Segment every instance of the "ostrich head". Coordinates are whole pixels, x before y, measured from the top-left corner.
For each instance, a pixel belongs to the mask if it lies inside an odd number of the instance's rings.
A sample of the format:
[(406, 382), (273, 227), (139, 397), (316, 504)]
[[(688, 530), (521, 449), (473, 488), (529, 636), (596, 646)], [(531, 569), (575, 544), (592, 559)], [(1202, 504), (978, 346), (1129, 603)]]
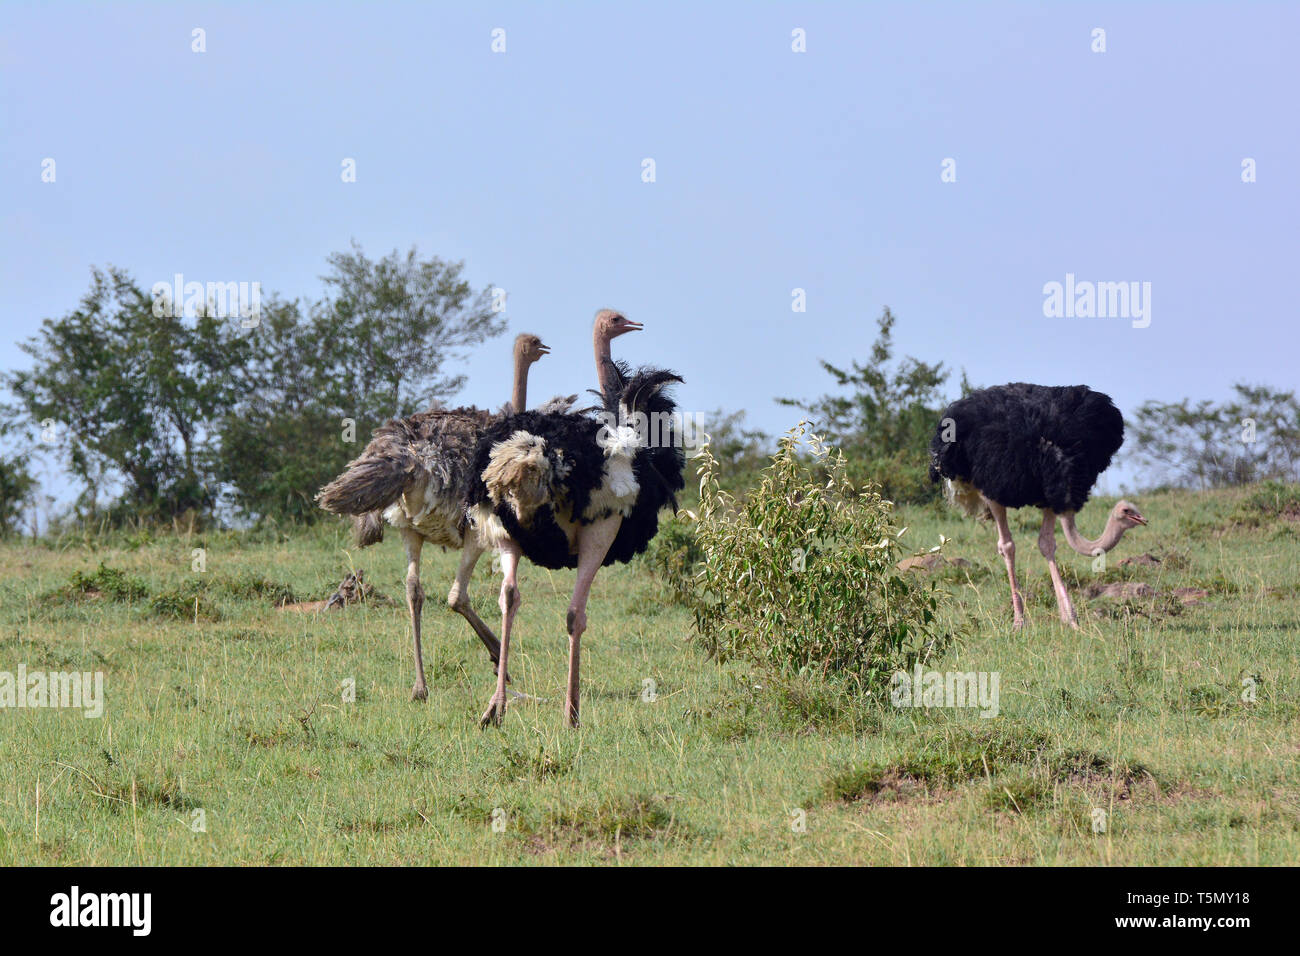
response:
[(529, 333), (519, 334), (515, 341), (514, 352), (517, 359), (529, 364), (534, 363), (550, 351), (542, 342), (538, 336)]
[(629, 320), (616, 310), (604, 309), (597, 313), (595, 320), (594, 333), (597, 340), (607, 343), (614, 338), (629, 332), (642, 330), (643, 324)]
[(1133, 504), (1125, 500), (1120, 500), (1110, 511), (1105, 528), (1101, 537), (1095, 540), (1086, 539), (1077, 531), (1074, 512), (1062, 512), (1060, 518), (1067, 542), (1078, 553), (1094, 557), (1101, 552), (1108, 552), (1116, 546), (1127, 530), (1140, 525), (1146, 525), (1147, 521)]
[(1141, 525), (1147, 525), (1147, 521), (1133, 504), (1125, 500), (1121, 500), (1115, 505), (1110, 514), (1108, 522), (1116, 524), (1126, 530)]

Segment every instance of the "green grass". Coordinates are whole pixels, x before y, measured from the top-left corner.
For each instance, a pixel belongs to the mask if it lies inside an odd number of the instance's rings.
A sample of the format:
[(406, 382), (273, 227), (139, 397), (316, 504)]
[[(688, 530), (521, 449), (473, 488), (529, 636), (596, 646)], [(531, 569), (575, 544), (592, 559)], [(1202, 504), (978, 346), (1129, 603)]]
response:
[[(946, 613), (967, 635), (929, 668), (1001, 672), (1000, 716), (982, 720), (975, 711), (896, 709), (877, 699), (842, 700), (819, 684), (775, 683), (736, 660), (719, 667), (690, 642), (690, 619), (641, 564), (601, 571), (593, 592), (583, 656), (583, 729), (563, 726), (564, 612), (574, 576), (525, 566), (511, 668), (517, 687), (546, 701), (512, 703), (501, 731), (476, 728), (494, 681), (484, 651), (466, 624), (441, 606), (457, 556), (432, 550), (425, 556), (427, 703), (408, 700), (413, 677), (398, 542), (349, 553), (343, 527), (260, 535), (110, 536), (52, 545), (0, 544), (0, 670), (102, 670), (108, 703), (100, 720), (61, 710), (0, 710), (0, 864), (856, 863), (867, 864), (1284, 864), (1300, 859), (1300, 732), (1294, 663), (1300, 622), (1300, 523), (1278, 508), (1253, 523), (1250, 511), (1277, 498), (1239, 493), (1149, 495), (1138, 502), (1152, 525), (1128, 535), (1101, 576), (1072, 552), (1062, 556), (1084, 627), (1077, 633), (1060, 626), (1030, 511), (1015, 517), (1030, 626), (1016, 633), (992, 527), (936, 509), (914, 508), (901, 515), (914, 549), (923, 552), (947, 534), (946, 553), (975, 563), (938, 572), (955, 599)], [(316, 616), (277, 611), (276, 601), (324, 599), (354, 565), (398, 606), (360, 606)], [(1156, 597), (1087, 602), (1081, 590), (1096, 581), (1146, 581)], [(486, 559), (475, 578), (474, 599), (486, 620), (496, 621), (496, 586)], [(1079, 519), (1085, 533), (1097, 534), (1110, 502), (1098, 498)], [(1166, 596), (1176, 587), (1206, 587), (1205, 603), (1186, 607)], [(1156, 567), (1116, 567), (1117, 559), (1148, 552), (1166, 559)], [(207, 547), (205, 573), (191, 571), (192, 548)], [(1256, 687), (1255, 703), (1241, 700), (1243, 678)], [(343, 680), (355, 681), (356, 702), (344, 702)], [(1095, 810), (1105, 811), (1105, 832), (1092, 832)]]

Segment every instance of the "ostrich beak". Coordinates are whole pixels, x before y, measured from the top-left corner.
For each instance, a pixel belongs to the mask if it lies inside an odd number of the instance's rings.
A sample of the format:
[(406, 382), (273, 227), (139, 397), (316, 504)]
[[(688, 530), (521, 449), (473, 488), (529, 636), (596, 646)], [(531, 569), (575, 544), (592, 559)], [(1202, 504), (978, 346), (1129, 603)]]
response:
[(641, 323), (630, 320), (625, 320), (624, 326), (627, 331), (639, 331), (643, 329), (643, 324)]
[(549, 347), (539, 343), (538, 348), (539, 352), (543, 355), (551, 353)]
[(1141, 525), (1145, 526), (1149, 523), (1142, 515), (1134, 513), (1136, 514), (1130, 515), (1131, 519)]

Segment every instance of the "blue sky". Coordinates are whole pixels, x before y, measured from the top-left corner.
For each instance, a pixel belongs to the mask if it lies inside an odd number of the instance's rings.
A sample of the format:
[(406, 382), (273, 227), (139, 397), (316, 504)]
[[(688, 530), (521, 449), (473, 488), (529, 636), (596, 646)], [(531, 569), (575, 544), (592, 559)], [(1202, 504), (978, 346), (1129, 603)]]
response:
[[(511, 331), (537, 331), (554, 352), (534, 369), (534, 397), (593, 385), (588, 329), (595, 310), (613, 305), (647, 327), (615, 344), (618, 355), (679, 369), (685, 409), (746, 408), (753, 424), (778, 432), (794, 422), (774, 395), (817, 396), (830, 384), (817, 362), (865, 356), (883, 305), (895, 310), (899, 351), (946, 362), (976, 382), (1089, 383), (1129, 410), (1148, 398), (1224, 397), (1237, 379), (1297, 387), (1295, 278), (1300, 251), (1300, 140), (1295, 105), (1300, 7), (1268, 4), (410, 4), (7, 4), (0, 8), (0, 369), (25, 364), (14, 343), (76, 306), (93, 265), (119, 264), (145, 285), (172, 277), (254, 281), (288, 296), (316, 296), (326, 256), (356, 239), (371, 256), (416, 244), (423, 253), (464, 260), (473, 283), (506, 288)], [(1070, 273), (1082, 280), (1151, 282), (1151, 325), (1140, 329), (1124, 318), (1045, 318), (1043, 286)], [(463, 401), (496, 406), (509, 394), (506, 338), (470, 359)], [(340, 181), (343, 158), (357, 159), (357, 183)], [(792, 288), (806, 289), (807, 312), (791, 312)], [(43, 158), (56, 159), (57, 182), (41, 183)], [(206, 53), (191, 52), (193, 28), (206, 30)], [(807, 53), (791, 51), (793, 29), (806, 30)], [(506, 53), (491, 52), (493, 28), (505, 29)], [(1240, 180), (1245, 157), (1256, 160), (1257, 182)], [(940, 181), (944, 159), (956, 160), (956, 183)], [(656, 161), (656, 182), (641, 181), (645, 157)], [(1105, 30), (1106, 52), (1092, 52), (1096, 27)]]

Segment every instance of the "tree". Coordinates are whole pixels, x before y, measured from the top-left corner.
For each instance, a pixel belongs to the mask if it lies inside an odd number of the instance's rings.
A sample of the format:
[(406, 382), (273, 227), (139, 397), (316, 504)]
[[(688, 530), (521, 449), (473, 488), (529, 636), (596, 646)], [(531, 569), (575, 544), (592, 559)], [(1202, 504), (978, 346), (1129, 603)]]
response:
[[(239, 371), (239, 397), (219, 422), (220, 451), (215, 473), (227, 490), (226, 499), (243, 516), (313, 520), (321, 515), (314, 502), (314, 493), (359, 452), (371, 431), (389, 417), (410, 415), (448, 397), (464, 385), (465, 376), (446, 374), (445, 367), (462, 358), (465, 350), (505, 330), (505, 318), (491, 310), (488, 290), (475, 294), (462, 276), (463, 264), (418, 258), (415, 250), (372, 261), (354, 244), (350, 252), (330, 255), (325, 298), (308, 306), (309, 319), (298, 302), (271, 298), (252, 337), (252, 353)], [(355, 443), (343, 441), (346, 419)]]
[(893, 362), (892, 328), (897, 320), (887, 306), (877, 321), (879, 332), (866, 363), (854, 360), (847, 371), (824, 360), (820, 363), (847, 395), (826, 394), (811, 402), (778, 397), (779, 404), (800, 408), (812, 421), (816, 431), (845, 452), (851, 464), (849, 473), (857, 483), (872, 479), (881, 485), (884, 496), (898, 502), (930, 499), (935, 493), (927, 479), (926, 449), (944, 403), (940, 392), (949, 375), (942, 363), (929, 364), (909, 356)]
[(340, 441), (343, 417), (330, 402), (311, 325), (303, 320), (298, 301), (285, 302), (273, 296), (263, 303), (260, 325), (254, 330), (250, 357), (237, 371), (237, 399), (216, 422), (217, 448), (213, 465), (214, 475), (224, 490), (224, 501), (244, 517), (313, 518), (317, 515), (311, 495), (349, 460), (348, 446)]
[(7, 377), (29, 427), (53, 426), (66, 467), (85, 486), (77, 508), (92, 511), (109, 501), (111, 518), (171, 517), (188, 510), (210, 514), (222, 502), (248, 517), (316, 518), (312, 495), (360, 449), (342, 440), (346, 418), (359, 443), (387, 417), (408, 415), (456, 392), (466, 379), (447, 370), (467, 349), (505, 330), (505, 318), (491, 309), (488, 289), (475, 293), (463, 277), (463, 264), (395, 252), (372, 262), (354, 242), (350, 251), (329, 256), (323, 299), (305, 306), (270, 295), (254, 327), (245, 329), (239, 317), (219, 318), (212, 301), (193, 319), (160, 307), (121, 269), (92, 270), (91, 287), (77, 309), (60, 319), (45, 319), (38, 335), (19, 346), (34, 359), (32, 368)]
[(1242, 484), (1270, 479), (1300, 481), (1300, 405), (1294, 392), (1240, 383), (1234, 385), (1235, 399), (1221, 404), (1208, 400), (1193, 402), (1187, 398), (1171, 403), (1148, 401), (1137, 409), (1130, 423), (1133, 444), (1138, 462), (1148, 467), (1157, 480), (1170, 484), (1204, 488)]
[(173, 516), (189, 509), (205, 511), (214, 503), (215, 491), (206, 467), (208, 427), (217, 410), (232, 403), (230, 369), (242, 362), (247, 348), (234, 323), (205, 312), (192, 322), (159, 308), (125, 271), (110, 266), (107, 270), (93, 269), (91, 286), (77, 309), (60, 319), (45, 319), (37, 336), (19, 345), (34, 360), (32, 369), (12, 373), (7, 380), (22, 409), (36, 423), (55, 432), (66, 465), (85, 487), (77, 506), (94, 511), (104, 491), (117, 498), (114, 516)]
[(474, 293), (463, 275), (464, 263), (447, 263), (435, 257), (421, 260), (413, 247), (403, 257), (395, 251), (379, 260), (369, 260), (354, 242), (350, 252), (333, 254), (327, 259), (332, 270), (322, 277), (329, 293), (313, 310), (314, 364), (334, 405), (351, 410), (355, 418), (408, 415), (460, 390), (466, 376), (445, 373), (446, 365), (464, 359), (469, 348), (505, 331), (505, 316), (492, 310), (489, 289)]
[(20, 525), (24, 507), (31, 502), (36, 488), (36, 481), (30, 470), (30, 459), (25, 453), (12, 456), (0, 456), (0, 535), (11, 535)]

